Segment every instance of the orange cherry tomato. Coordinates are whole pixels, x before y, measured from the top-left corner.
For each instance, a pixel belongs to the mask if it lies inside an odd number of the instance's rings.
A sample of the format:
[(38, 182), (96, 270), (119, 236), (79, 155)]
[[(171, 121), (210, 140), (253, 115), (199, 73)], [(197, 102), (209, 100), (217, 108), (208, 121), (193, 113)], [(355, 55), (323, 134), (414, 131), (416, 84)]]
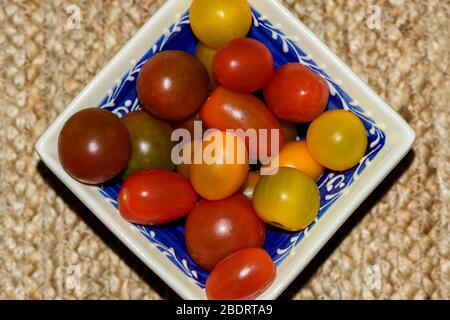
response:
[(307, 146), (306, 141), (293, 141), (286, 143), (280, 153), (276, 158), (272, 160), (271, 165), (276, 166), (278, 160), (278, 167), (291, 167), (303, 172), (311, 177), (315, 180), (317, 180), (324, 170), (324, 167), (315, 160), (310, 153)]
[(248, 248), (235, 253), (229, 256), (222, 261), (214, 268), (206, 282), (206, 294), (209, 300), (246, 300), (255, 299), (269, 287), (275, 278), (276, 272), (276, 268), (274, 263), (269, 255), (265, 250), (258, 248)]
[(190, 179), (193, 186), (199, 195), (208, 200), (219, 200), (230, 196), (240, 189), (246, 178), (248, 173), (248, 156), (244, 141), (236, 135), (229, 132), (214, 130), (204, 138), (201, 143), (201, 147), (196, 147), (194, 153), (194, 162), (190, 167)]
[(201, 267), (207, 270), (212, 270), (218, 263), (231, 254), (243, 249), (253, 247), (262, 247), (265, 239), (265, 224), (256, 214), (253, 207), (252, 202), (239, 192), (230, 197), (217, 201), (201, 200), (187, 217), (185, 228), (185, 240), (188, 251), (193, 260)]
[(254, 189), (257, 183), (260, 178), (260, 173), (255, 171), (250, 171), (247, 176), (247, 178), (244, 184), (241, 188), (240, 190), (244, 195), (250, 199), (252, 199)]

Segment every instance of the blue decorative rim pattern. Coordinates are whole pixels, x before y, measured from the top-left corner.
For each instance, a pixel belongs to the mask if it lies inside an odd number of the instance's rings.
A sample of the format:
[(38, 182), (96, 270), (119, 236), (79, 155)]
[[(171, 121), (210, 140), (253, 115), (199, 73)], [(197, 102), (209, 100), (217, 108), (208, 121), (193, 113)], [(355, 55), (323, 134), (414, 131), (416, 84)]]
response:
[[(315, 221), (305, 230), (295, 233), (291, 233), (269, 227), (267, 231), (266, 241), (264, 247), (269, 253), (277, 266), (286, 258), (292, 248), (296, 246), (309, 232), (335, 201), (342, 195), (344, 191), (364, 170), (368, 166), (385, 144), (386, 137), (384, 132), (376, 126), (375, 122), (365, 114), (363, 109), (332, 79), (304, 52), (290, 39), (268, 21), (265, 16), (253, 9), (253, 23), (252, 28), (248, 36), (264, 43), (272, 52), (276, 67), (289, 62), (300, 62), (319, 74), (327, 81), (330, 89), (330, 97), (328, 109), (346, 109), (357, 115), (365, 125), (368, 137), (368, 145), (366, 154), (357, 166), (344, 172), (335, 172), (327, 171), (319, 178), (318, 183), (321, 196), (321, 205), (319, 213)], [(129, 112), (140, 109), (139, 102), (137, 98), (135, 85), (138, 74), (143, 64), (156, 53), (165, 50), (183, 50), (191, 53), (195, 51), (196, 42), (189, 25), (189, 15), (187, 11), (178, 21), (169, 28), (152, 47), (123, 77), (109, 92), (99, 107), (111, 111), (120, 117)], [(146, 226), (136, 225), (139, 231), (169, 259), (187, 276), (203, 289), (209, 273), (196, 265), (189, 256), (185, 246), (184, 237), (184, 219), (165, 226)], [(122, 181), (113, 181), (100, 187), (98, 191), (117, 209), (117, 197)], [(299, 126), (300, 138), (304, 138), (306, 126)]]

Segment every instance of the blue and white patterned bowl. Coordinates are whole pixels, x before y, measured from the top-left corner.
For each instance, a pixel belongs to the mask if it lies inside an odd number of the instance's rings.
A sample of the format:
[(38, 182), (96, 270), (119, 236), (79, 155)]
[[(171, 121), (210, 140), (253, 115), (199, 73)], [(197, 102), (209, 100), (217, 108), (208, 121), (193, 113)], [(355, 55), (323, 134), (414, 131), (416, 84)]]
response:
[[(253, 25), (249, 36), (263, 42), (272, 52), (277, 67), (288, 62), (299, 61), (324, 77), (330, 88), (330, 97), (328, 109), (346, 109), (357, 115), (365, 125), (369, 141), (367, 153), (357, 166), (344, 172), (325, 172), (318, 181), (321, 198), (321, 206), (317, 219), (306, 229), (296, 233), (291, 233), (269, 228), (264, 246), (277, 265), (277, 277), (273, 284), (260, 298), (265, 299), (275, 299), (299, 273), (354, 210), (409, 150), (414, 140), (414, 133), (408, 125), (368, 87), (360, 80), (304, 26), (276, 1), (270, 0), (249, 0), (253, 8)], [(96, 187), (82, 185), (68, 176), (61, 167), (57, 153), (57, 138), (64, 122), (78, 110), (95, 105), (115, 113), (120, 116), (140, 108), (136, 93), (135, 82), (142, 65), (151, 57), (160, 51), (173, 49), (194, 52), (196, 42), (189, 25), (188, 0), (169, 0), (66, 109), (42, 136), (36, 147), (38, 153), (51, 170), (134, 252), (156, 273), (182, 297), (188, 299), (205, 299), (203, 290), (208, 273), (196, 265), (189, 256), (185, 247), (183, 221), (167, 226), (150, 227), (130, 224), (122, 219), (117, 210), (117, 196), (121, 183), (115, 182)]]

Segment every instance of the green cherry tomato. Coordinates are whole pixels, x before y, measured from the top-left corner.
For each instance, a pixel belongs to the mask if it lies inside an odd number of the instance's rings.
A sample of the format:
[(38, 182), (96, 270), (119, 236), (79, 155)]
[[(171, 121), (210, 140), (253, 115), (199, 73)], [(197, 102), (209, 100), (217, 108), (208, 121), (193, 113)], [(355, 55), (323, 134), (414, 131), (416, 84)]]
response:
[(218, 48), (222, 45), (231, 40), (237, 38), (245, 37), (251, 28), (252, 20), (252, 15), (250, 7), (246, 0), (194, 0), (191, 5), (190, 12), (190, 22), (193, 32), (198, 39), (210, 48)]
[(332, 110), (324, 113), (310, 124), (307, 134), (307, 146), (313, 158), (323, 166), (333, 170), (340, 171), (346, 170), (356, 165), (364, 155), (367, 147), (367, 136), (365, 128), (361, 121), (357, 116), (350, 112), (345, 110)]
[(171, 141), (171, 137), (172, 129), (170, 125), (153, 117), (144, 111), (140, 110), (129, 113), (123, 117), (122, 122), (128, 129), (130, 135), (132, 148), (131, 157), (125, 170), (124, 175), (126, 177), (131, 174), (140, 170), (150, 168), (160, 168), (172, 171), (175, 167), (171, 160), (171, 151), (175, 143)]
[(275, 175), (266, 175), (261, 177), (256, 185), (253, 195), (253, 202), (255, 210), (261, 219), (270, 224), (289, 231), (298, 231), (303, 229), (313, 222), (319, 210), (320, 204), (320, 196), (318, 188), (314, 180), (304, 173), (294, 168), (281, 167)]

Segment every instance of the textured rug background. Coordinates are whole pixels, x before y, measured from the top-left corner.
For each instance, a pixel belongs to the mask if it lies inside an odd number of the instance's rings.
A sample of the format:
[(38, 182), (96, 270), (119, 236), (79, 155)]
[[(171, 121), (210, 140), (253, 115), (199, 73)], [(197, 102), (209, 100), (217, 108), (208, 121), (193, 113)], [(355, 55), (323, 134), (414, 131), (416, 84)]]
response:
[[(65, 107), (164, 1), (0, 0), (0, 289), (0, 299), (105, 298), (172, 299), (178, 296), (122, 245), (38, 160), (33, 151), (36, 139)], [(425, 299), (450, 298), (449, 207), (449, 77), (449, 0), (379, 0), (375, 1), (339, 0), (285, 0), (285, 4), (309, 27), (403, 116), (416, 130), (417, 140), (413, 149), (389, 177), (351, 218), (281, 298), (308, 299), (312, 298)], [(65, 26), (69, 15), (65, 10), (70, 3), (78, 5), (82, 14), (81, 29), (66, 31)], [(367, 26), (369, 2), (381, 7), (381, 30), (370, 30)]]

